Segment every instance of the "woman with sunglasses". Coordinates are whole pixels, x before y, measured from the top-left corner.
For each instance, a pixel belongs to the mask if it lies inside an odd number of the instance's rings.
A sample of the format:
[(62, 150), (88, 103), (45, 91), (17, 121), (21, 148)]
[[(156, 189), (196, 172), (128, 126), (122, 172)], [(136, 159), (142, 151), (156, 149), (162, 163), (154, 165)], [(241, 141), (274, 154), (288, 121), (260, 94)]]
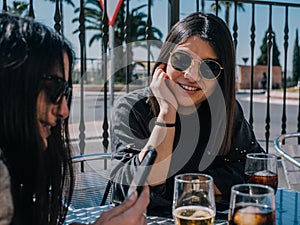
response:
[[(72, 69), (74, 54), (68, 42), (59, 35), (47, 27), (35, 21), (4, 13), (0, 13), (0, 130), (0, 224), (63, 224), (67, 213), (67, 209), (70, 204), (74, 182), (68, 127), (68, 120), (72, 94)], [(149, 202), (149, 191), (146, 187), (138, 199), (135, 192), (120, 206), (103, 213), (94, 224), (134, 224), (145, 224), (144, 213)]]
[(111, 121), (112, 144), (116, 165), (111, 174), (113, 182), (113, 199), (117, 202), (123, 199), (132, 175), (135, 171), (135, 166), (139, 164), (148, 145), (154, 146), (158, 154), (148, 179), (151, 198), (147, 213), (151, 215), (171, 216), (171, 208), (173, 195), (174, 175), (190, 172), (199, 172), (209, 174), (214, 178), (215, 188), (215, 194), (226, 200), (229, 196), (231, 185), (243, 182), (245, 158), (247, 153), (263, 151), (243, 114), (242, 108), (235, 98), (235, 55), (232, 37), (225, 23), (213, 14), (193, 13), (175, 24), (169, 33), (162, 47), (157, 61), (154, 67), (150, 88), (134, 91), (119, 98), (116, 102)]

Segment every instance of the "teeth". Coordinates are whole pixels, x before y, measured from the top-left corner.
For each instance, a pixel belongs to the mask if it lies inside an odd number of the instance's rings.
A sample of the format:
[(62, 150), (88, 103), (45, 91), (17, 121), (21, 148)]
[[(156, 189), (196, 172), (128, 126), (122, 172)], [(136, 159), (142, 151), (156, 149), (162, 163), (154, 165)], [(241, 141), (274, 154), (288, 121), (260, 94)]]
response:
[(184, 85), (182, 85), (180, 86), (187, 90), (192, 91), (198, 90), (197, 89), (197, 88)]

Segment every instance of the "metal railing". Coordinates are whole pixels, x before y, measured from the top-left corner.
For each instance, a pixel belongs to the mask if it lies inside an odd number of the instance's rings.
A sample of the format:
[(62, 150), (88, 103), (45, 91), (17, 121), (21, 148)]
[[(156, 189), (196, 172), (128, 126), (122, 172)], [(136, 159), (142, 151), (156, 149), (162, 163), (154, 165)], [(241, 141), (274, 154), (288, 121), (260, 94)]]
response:
[[(283, 91), (281, 125), (281, 134), (287, 133), (287, 111), (286, 106), (287, 96), (286, 92), (287, 86), (288, 51), (292, 51), (289, 47), (291, 43), (289, 28), (290, 26), (289, 14), (291, 10), (298, 9), (300, 14), (300, 4), (271, 1), (239, 0), (227, 0), (233, 7), (233, 25), (231, 29), (236, 49), (237, 51), (239, 47), (239, 30), (238, 7), (240, 3), (251, 8), (251, 27), (249, 31), (249, 35), (250, 41), (249, 45), (250, 49), (250, 83), (249, 122), (253, 127), (254, 119), (253, 114), (254, 78), (255, 56), (254, 52), (256, 46), (257, 24), (255, 20), (258, 6), (264, 6), (268, 7), (268, 26), (267, 31), (268, 35), (267, 44), (267, 48), (268, 56), (270, 56), (273, 46), (273, 35), (275, 24), (271, 23), (274, 16), (273, 9), (278, 7), (285, 11), (283, 16), (284, 26), (279, 34), (283, 36), (283, 43), (278, 43), (284, 47), (282, 85)], [(108, 22), (107, 14), (105, 12), (102, 19), (103, 29), (101, 44), (102, 48), (101, 61), (101, 70), (103, 81), (102, 88), (104, 96), (103, 121), (102, 129), (103, 129), (102, 137), (103, 152), (107, 153), (109, 146), (109, 132), (108, 109), (108, 63), (107, 59), (109, 35)], [(88, 57), (86, 53), (86, 32), (84, 10), (85, 4), (85, 0), (80, 0), (79, 2), (75, 1), (75, 4), (80, 7), (79, 20), (80, 67), (80, 77), (83, 78), (87, 73), (87, 63)], [(271, 89), (270, 85), (271, 67), (270, 57), (268, 57), (267, 68), (267, 73), (268, 81), (266, 93), (267, 96), (265, 122), (265, 147), (267, 151), (269, 150), (270, 134), (270, 97)], [(84, 114), (84, 82), (81, 78), (80, 87), (80, 110), (79, 139), (80, 155), (85, 153), (86, 142)], [(155, 0), (146, 0), (142, 3), (148, 4), (147, 12), (146, 29), (145, 31), (147, 43), (147, 75), (151, 73), (150, 62), (151, 44), (150, 40), (153, 24), (151, 5), (156, 4)], [(127, 60), (129, 59), (130, 29), (131, 23), (129, 14), (132, 0), (123, 0), (124, 6), (124, 50)], [(168, 29), (179, 20), (181, 15), (180, 0), (167, 0), (168, 21)], [(63, 0), (56, 0), (54, 15), (54, 29), (58, 32), (62, 32), (61, 9)], [(217, 5), (225, 0), (194, 0), (195, 8), (191, 11), (204, 11), (207, 6), (213, 3)], [(29, 0), (29, 16), (34, 17), (34, 0)], [(128, 65), (125, 70), (126, 84), (126, 91), (129, 91), (129, 84), (128, 79), (130, 70)], [(299, 107), (297, 126), (297, 131), (300, 132), (300, 109)], [(7, 12), (7, 1), (3, 0), (3, 10)], [(220, 16), (218, 8), (214, 13)], [(105, 5), (110, 0), (103, 0)]]
[[(296, 132), (292, 133), (288, 133), (280, 135), (276, 138), (274, 140), (274, 146), (277, 152), (285, 159), (300, 169), (300, 161), (295, 158), (295, 157), (291, 155), (285, 150), (284, 151), (284, 146), (283, 146), (286, 139), (291, 138), (300, 138), (300, 133)], [(300, 154), (300, 147), (299, 150), (299, 156)]]

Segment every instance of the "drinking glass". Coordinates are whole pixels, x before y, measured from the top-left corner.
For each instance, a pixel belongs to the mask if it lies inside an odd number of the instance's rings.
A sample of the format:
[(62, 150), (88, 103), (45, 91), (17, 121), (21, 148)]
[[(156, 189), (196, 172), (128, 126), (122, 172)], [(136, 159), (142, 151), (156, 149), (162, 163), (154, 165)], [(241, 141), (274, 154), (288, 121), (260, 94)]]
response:
[(278, 184), (277, 162), (277, 156), (273, 154), (259, 153), (249, 153), (247, 155), (245, 167), (245, 171), (244, 173), (245, 177), (244, 179), (245, 183), (249, 183), (258, 184), (268, 185), (274, 188), (274, 193), (276, 193)]
[(269, 186), (265, 185), (255, 184), (239, 184), (233, 186), (231, 190), (230, 207), (228, 216), (228, 220), (230, 225), (276, 225), (276, 211), (275, 202), (274, 189)]
[(214, 193), (213, 182), (213, 178), (208, 175), (196, 173), (191, 173), (187, 174), (183, 174), (175, 176), (174, 192), (173, 205), (173, 215), (176, 225), (188, 224), (198, 225), (205, 224), (212, 225), (214, 222), (216, 211)]

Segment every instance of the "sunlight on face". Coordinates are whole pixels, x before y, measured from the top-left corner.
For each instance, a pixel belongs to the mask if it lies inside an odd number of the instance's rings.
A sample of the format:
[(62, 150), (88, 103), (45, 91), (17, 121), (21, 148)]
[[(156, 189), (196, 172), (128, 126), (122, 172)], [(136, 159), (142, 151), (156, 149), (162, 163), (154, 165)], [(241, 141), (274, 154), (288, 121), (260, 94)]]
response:
[(205, 79), (199, 75), (199, 60), (210, 59), (216, 59), (218, 58), (215, 52), (208, 42), (201, 39), (197, 36), (192, 36), (185, 41), (176, 46), (172, 52), (176, 51), (181, 50), (189, 54), (194, 60), (192, 65), (185, 71), (180, 71), (173, 68), (169, 59), (166, 71), (170, 78), (173, 82), (168, 86), (174, 94), (181, 110), (185, 110), (191, 107), (199, 107), (206, 98), (212, 94), (217, 84), (218, 83), (216, 79), (210, 80)]

